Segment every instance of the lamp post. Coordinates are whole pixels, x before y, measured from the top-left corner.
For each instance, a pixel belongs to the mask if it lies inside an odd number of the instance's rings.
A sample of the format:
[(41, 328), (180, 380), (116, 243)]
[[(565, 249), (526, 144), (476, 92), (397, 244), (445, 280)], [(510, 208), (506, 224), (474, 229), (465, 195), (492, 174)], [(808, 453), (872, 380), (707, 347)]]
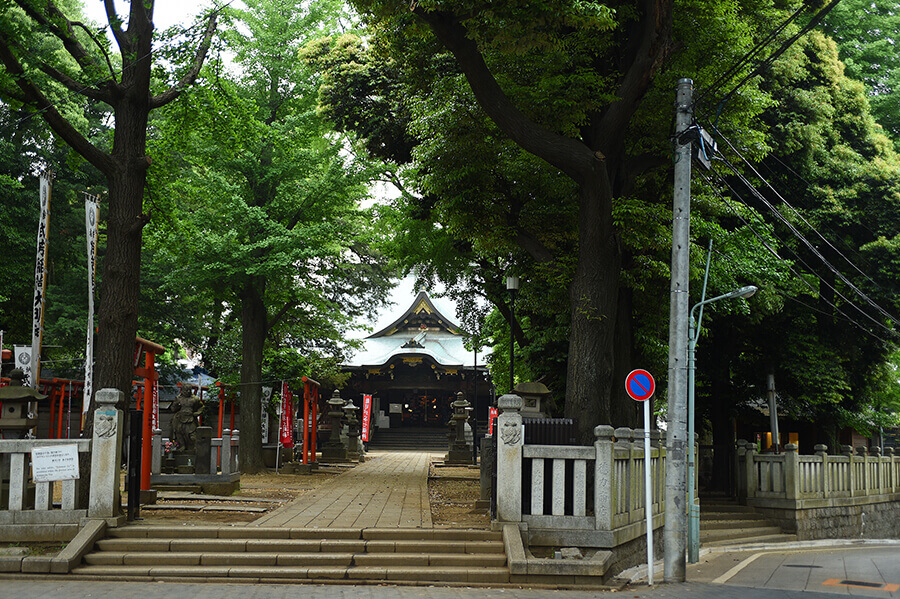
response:
[[(694, 407), (695, 391), (695, 350), (702, 321), (703, 306), (721, 300), (739, 298), (748, 298), (755, 294), (757, 287), (750, 285), (710, 299), (701, 301), (694, 305), (690, 311), (688, 342), (688, 458), (687, 477), (688, 499), (688, 529), (687, 533), (688, 555), (688, 562), (695, 563), (699, 560), (699, 507), (695, 503), (694, 485), (695, 475), (695, 448), (694, 435), (695, 411)], [(699, 307), (699, 313), (695, 322), (695, 312)], [(705, 296), (705, 280), (703, 294)]]
[(515, 318), (515, 314), (514, 310), (515, 302), (515, 295), (519, 288), (520, 284), (520, 279), (516, 276), (506, 276), (506, 287), (510, 294), (510, 380), (509, 393), (513, 393), (514, 383), (514, 362), (515, 364), (514, 352), (515, 338), (514, 340)]

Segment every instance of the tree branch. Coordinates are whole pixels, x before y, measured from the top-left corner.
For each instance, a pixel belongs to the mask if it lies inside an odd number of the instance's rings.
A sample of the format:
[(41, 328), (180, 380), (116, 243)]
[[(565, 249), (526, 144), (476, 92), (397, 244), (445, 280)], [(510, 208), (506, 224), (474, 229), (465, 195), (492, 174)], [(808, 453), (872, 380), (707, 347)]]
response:
[(108, 53), (105, 48), (100, 42), (92, 30), (84, 24), (78, 21), (72, 21), (71, 25), (82, 29), (91, 39), (102, 54), (109, 70), (111, 79), (115, 80), (116, 76), (116, 72)]
[(102, 91), (81, 83), (68, 75), (45, 63), (41, 63), (38, 68), (43, 72), (51, 77), (63, 85), (68, 89), (74, 92), (94, 100), (101, 101), (111, 105), (112, 99), (111, 94)]
[(114, 4), (114, 0), (104, 0), (104, 4), (109, 25), (115, 39), (119, 46), (120, 50), (124, 52), (127, 47), (127, 41), (124, 33), (121, 27), (121, 19), (117, 13)]
[(65, 119), (32, 81), (27, 76), (21, 64), (12, 52), (7, 37), (0, 32), (0, 61), (5, 67), (7, 72), (14, 80), (23, 93), (28, 102), (41, 111), (42, 116), (56, 134), (105, 175), (110, 176), (114, 169), (114, 164), (111, 158), (92, 144)]
[(668, 55), (671, 48), (672, 8), (672, 0), (643, 0), (642, 18), (634, 24), (629, 36), (629, 43), (624, 54), (621, 71), (625, 73), (620, 82), (617, 91), (618, 100), (612, 103), (594, 126), (594, 138), (598, 148), (610, 155), (618, 154), (610, 147), (614, 144), (620, 145), (625, 136), (625, 131), (633, 115), (650, 86), (652, 77)]
[(200, 44), (197, 49), (191, 66), (187, 73), (174, 85), (164, 92), (150, 99), (150, 108), (153, 109), (163, 106), (176, 99), (185, 89), (193, 84), (199, 74), (211, 44), (212, 38), (216, 30), (217, 24), (217, 13), (213, 13), (209, 18), (206, 29)]
[(414, 14), (427, 23), (438, 38), (455, 57), (481, 107), (505, 134), (525, 150), (551, 164), (579, 183), (596, 167), (598, 157), (582, 142), (553, 132), (534, 123), (519, 110), (502, 90), (487, 66), (475, 42), (468, 37), (466, 29), (454, 15), (440, 11), (427, 11), (416, 5), (413, 9)]
[[(28, 2), (24, 0), (15, 0), (16, 4), (32, 19), (41, 26), (45, 27), (56, 37), (60, 40), (67, 51), (76, 61), (83, 70), (88, 71), (99, 66), (74, 35), (73, 22), (69, 21), (51, 0), (46, 0), (46, 12), (38, 11)], [(65, 31), (53, 22), (54, 17), (65, 22), (66, 26)]]

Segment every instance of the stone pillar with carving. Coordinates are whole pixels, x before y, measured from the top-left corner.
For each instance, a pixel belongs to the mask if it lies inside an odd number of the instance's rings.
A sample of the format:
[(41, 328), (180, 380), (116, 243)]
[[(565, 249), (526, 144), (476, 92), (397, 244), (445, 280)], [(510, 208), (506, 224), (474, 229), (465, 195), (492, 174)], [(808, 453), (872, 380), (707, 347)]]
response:
[(322, 460), (326, 462), (348, 462), (347, 448), (343, 443), (341, 437), (342, 428), (343, 408), (345, 402), (341, 399), (339, 391), (335, 390), (332, 397), (328, 401), (329, 410), (328, 415), (331, 428), (331, 434), (322, 452)]
[(114, 526), (123, 523), (125, 517), (121, 510), (120, 486), (121, 440), (124, 420), (123, 411), (116, 409), (116, 404), (124, 401), (124, 395), (120, 390), (107, 388), (96, 391), (95, 400), (97, 404), (94, 414), (93, 436), (91, 448), (91, 468), (88, 517), (106, 519), (108, 524)]
[(498, 442), (497, 455), (497, 521), (519, 523), (522, 519), (522, 468), (524, 435), (521, 411), (524, 403), (520, 395), (506, 394), (497, 399), (500, 412), (497, 423)]

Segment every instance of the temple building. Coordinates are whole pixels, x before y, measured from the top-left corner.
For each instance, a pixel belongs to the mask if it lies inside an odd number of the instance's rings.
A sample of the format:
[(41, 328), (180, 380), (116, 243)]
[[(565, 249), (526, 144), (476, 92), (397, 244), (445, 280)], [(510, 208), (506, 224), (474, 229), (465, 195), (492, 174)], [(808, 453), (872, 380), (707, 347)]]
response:
[(418, 427), (445, 427), (453, 410), (450, 406), (459, 391), (476, 408), (479, 421), (486, 421), (492, 393), (492, 385), (482, 354), (477, 355), (464, 347), (463, 332), (437, 309), (426, 292), (422, 291), (416, 297), (409, 308), (391, 324), (364, 339), (364, 346), (342, 369), (352, 375), (340, 394), (359, 405), (363, 394), (373, 395), (372, 416), (374, 425), (379, 428)]

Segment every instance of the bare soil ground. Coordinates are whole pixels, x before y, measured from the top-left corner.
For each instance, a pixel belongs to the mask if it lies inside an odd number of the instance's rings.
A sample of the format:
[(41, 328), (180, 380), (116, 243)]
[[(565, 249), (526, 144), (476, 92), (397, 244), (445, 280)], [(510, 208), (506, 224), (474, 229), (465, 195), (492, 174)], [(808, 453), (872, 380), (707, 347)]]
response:
[(436, 467), (432, 464), (428, 484), (433, 526), (443, 528), (467, 528), (490, 529), (490, 521), (488, 509), (475, 509), (474, 504), (480, 497), (480, 481), (478, 469), (463, 467)]

